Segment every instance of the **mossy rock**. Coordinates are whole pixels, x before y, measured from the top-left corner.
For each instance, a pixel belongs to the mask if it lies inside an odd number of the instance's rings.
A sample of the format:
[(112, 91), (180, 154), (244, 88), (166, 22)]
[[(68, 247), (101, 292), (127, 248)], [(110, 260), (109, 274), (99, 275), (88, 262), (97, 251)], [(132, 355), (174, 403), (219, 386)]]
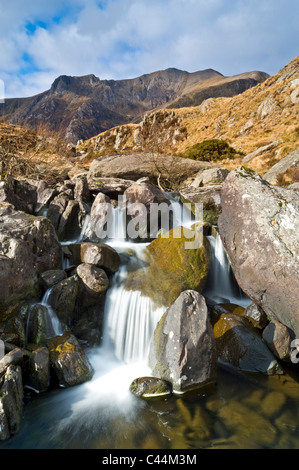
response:
[(164, 380), (158, 378), (152, 377), (141, 377), (143, 378), (138, 378), (134, 380), (130, 386), (131, 393), (138, 397), (143, 398), (149, 398), (163, 396), (172, 394), (172, 385), (168, 382)]
[(154, 240), (147, 248), (145, 255), (148, 268), (142, 268), (129, 274), (126, 283), (127, 289), (140, 290), (144, 296), (149, 297), (154, 301), (157, 306), (170, 306), (184, 290), (189, 290), (202, 291), (205, 285), (209, 268), (210, 258), (210, 246), (208, 240), (201, 234), (202, 245), (193, 249), (187, 249), (187, 245), (198, 232), (180, 227), (177, 227), (166, 234)]

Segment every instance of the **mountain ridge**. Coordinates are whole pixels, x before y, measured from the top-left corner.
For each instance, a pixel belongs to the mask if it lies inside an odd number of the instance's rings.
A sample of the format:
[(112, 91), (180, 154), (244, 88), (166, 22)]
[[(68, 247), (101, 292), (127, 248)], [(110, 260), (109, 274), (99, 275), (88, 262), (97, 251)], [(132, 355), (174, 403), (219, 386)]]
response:
[(250, 72), (230, 77), (225, 77), (220, 73), (211, 68), (191, 73), (174, 68), (168, 69), (145, 74), (135, 78), (120, 80), (102, 80), (93, 74), (77, 77), (62, 75), (55, 79), (49, 90), (31, 97), (7, 99), (0, 107), (2, 118), (13, 124), (24, 125), (38, 131), (40, 127), (47, 127), (51, 131), (57, 132), (65, 141), (75, 143), (81, 139), (85, 140), (95, 135), (118, 125), (140, 122), (145, 113), (157, 109), (182, 107), (199, 105), (206, 97), (233, 96), (243, 92), (268, 78), (268, 74), (261, 72)]

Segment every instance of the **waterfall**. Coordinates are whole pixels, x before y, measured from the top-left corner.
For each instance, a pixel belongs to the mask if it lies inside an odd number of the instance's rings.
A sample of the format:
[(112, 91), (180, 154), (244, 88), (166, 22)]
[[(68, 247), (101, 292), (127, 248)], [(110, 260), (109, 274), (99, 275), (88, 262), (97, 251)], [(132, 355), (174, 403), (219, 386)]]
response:
[(133, 291), (125, 290), (123, 283), (127, 275), (127, 269), (123, 265), (120, 270), (115, 276), (111, 287), (107, 293), (105, 308), (105, 315), (106, 323), (104, 333), (104, 344), (107, 349), (112, 347), (117, 358), (121, 361), (126, 363), (141, 362), (146, 360), (149, 352), (150, 342), (157, 324), (165, 311), (165, 308), (156, 308), (150, 298), (142, 296), (140, 291)]
[(63, 334), (64, 333), (64, 329), (59, 319), (58, 318), (56, 313), (49, 303), (49, 298), (53, 288), (49, 288), (45, 293), (43, 298), (41, 302), (41, 305), (47, 308), (48, 314), (48, 318), (50, 322), (53, 332), (54, 332), (54, 336), (58, 336)]
[(216, 238), (212, 236), (207, 237), (210, 243), (211, 249), (211, 265), (207, 281), (207, 286), (204, 291), (205, 296), (218, 303), (234, 303), (239, 305), (246, 306), (250, 304), (251, 300), (247, 298), (238, 285), (235, 278), (231, 264), (224, 247), (219, 233), (217, 231)]

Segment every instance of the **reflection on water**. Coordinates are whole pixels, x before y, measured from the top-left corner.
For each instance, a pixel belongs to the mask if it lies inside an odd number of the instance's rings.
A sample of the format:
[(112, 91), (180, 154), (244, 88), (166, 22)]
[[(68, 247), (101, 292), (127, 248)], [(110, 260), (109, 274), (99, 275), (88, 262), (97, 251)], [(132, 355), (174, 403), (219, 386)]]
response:
[(279, 448), (294, 449), (299, 447), (299, 384), (288, 375), (267, 377), (261, 375), (239, 374), (219, 366), (217, 385), (212, 392), (207, 395), (196, 393), (190, 395), (162, 397), (145, 401), (134, 397), (129, 391), (129, 386), (133, 379), (147, 372), (144, 364), (125, 365), (98, 350), (91, 353), (90, 359), (97, 372), (92, 381), (71, 389), (56, 391), (42, 395), (37, 399), (29, 401), (25, 407), (23, 420), (18, 434), (7, 442), (0, 444), (0, 449), (56, 449), (180, 449), (221, 448), (238, 449)]

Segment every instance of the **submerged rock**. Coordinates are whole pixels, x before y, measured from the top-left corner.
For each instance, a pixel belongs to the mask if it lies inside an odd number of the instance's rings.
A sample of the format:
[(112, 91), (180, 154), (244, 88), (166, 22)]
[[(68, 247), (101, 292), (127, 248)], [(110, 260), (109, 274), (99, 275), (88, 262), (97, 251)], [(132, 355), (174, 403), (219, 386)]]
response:
[(130, 386), (130, 391), (136, 396), (142, 398), (158, 397), (161, 396), (170, 395), (172, 392), (172, 388), (171, 383), (164, 380), (153, 377), (141, 377), (143, 378), (138, 378), (134, 380)]
[(48, 342), (48, 345), (50, 357), (50, 363), (55, 372), (59, 382), (60, 386), (69, 387), (81, 384), (82, 383), (91, 380), (93, 374), (93, 370), (82, 348), (76, 338), (72, 333), (68, 332), (63, 335), (55, 337)]
[(299, 194), (295, 191), (270, 185), (257, 174), (245, 168), (239, 168), (229, 174), (223, 185), (222, 196), (222, 213), (219, 219), (219, 231), (224, 245), (232, 263), (237, 282), (241, 288), (266, 314), (270, 319), (278, 321), (292, 330), (299, 337), (299, 306), (297, 294), (299, 290), (299, 246), (298, 242), (299, 224)]
[(208, 316), (208, 312), (204, 297), (197, 292), (188, 290), (181, 294), (169, 309), (165, 313), (156, 328), (149, 353), (149, 362), (153, 376), (171, 382), (174, 392), (180, 393), (213, 384), (216, 380), (217, 370), (217, 356), (214, 336), (211, 324)]

